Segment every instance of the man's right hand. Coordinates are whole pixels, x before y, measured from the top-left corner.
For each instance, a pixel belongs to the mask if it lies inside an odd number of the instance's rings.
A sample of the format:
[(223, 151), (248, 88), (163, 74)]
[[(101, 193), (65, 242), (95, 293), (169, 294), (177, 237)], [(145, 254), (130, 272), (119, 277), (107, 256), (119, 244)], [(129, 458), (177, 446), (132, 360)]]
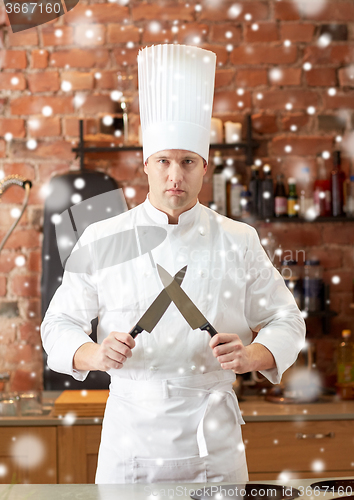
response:
[(101, 344), (90, 342), (83, 344), (75, 353), (73, 360), (73, 367), (77, 370), (93, 370), (106, 371), (113, 368), (116, 369), (121, 369), (126, 360), (132, 356), (132, 350), (135, 345), (135, 340), (127, 333), (112, 331), (102, 342)]

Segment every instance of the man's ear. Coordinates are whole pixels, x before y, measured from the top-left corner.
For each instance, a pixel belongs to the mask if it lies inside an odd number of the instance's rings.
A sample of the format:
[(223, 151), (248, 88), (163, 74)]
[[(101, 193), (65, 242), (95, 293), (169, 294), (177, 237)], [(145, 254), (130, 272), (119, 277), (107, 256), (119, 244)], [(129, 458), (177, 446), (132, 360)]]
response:
[(144, 165), (144, 171), (147, 175), (147, 168), (148, 160), (149, 159), (145, 160)]
[(204, 174), (206, 174), (208, 165), (206, 160), (204, 158), (203, 161)]

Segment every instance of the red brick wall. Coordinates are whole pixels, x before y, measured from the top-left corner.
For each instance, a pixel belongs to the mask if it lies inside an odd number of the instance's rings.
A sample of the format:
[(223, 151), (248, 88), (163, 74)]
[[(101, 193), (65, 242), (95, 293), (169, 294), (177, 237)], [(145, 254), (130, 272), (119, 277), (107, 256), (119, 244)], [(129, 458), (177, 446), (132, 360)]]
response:
[[(254, 133), (260, 144), (255, 157), (272, 165), (275, 170), (299, 177), (299, 166), (308, 165), (314, 178), (316, 154), (334, 150), (336, 137), (351, 133), (354, 121), (354, 4), (352, 0), (309, 1), (305, 0), (240, 0), (236, 2), (223, 0), (179, 1), (118, 1), (114, 3), (81, 3), (57, 22), (15, 34), (7, 27), (4, 6), (0, 6), (1, 33), (0, 38), (0, 168), (5, 174), (18, 173), (33, 181), (29, 206), (18, 228), (11, 237), (0, 257), (0, 371), (11, 371), (11, 389), (41, 387), (39, 284), (40, 279), (41, 219), (43, 204), (43, 187), (53, 174), (77, 168), (78, 164), (71, 149), (78, 136), (78, 118), (85, 118), (85, 132), (92, 134), (102, 116), (117, 111), (117, 103), (111, 100), (111, 91), (119, 89), (130, 101), (130, 140), (136, 143), (138, 130), (137, 70), (136, 58), (139, 47), (155, 43), (174, 42), (198, 45), (216, 52), (218, 59), (214, 115), (226, 120), (245, 122), (245, 114), (252, 113)], [(354, 328), (354, 311), (349, 308), (352, 296), (354, 228), (352, 224), (319, 223), (283, 224), (260, 225), (260, 232), (264, 237), (270, 230), (283, 249), (315, 251), (321, 256), (327, 282), (334, 276), (340, 276), (340, 283), (331, 285), (332, 306), (340, 315), (333, 320), (333, 332), (329, 339), (323, 339), (319, 322), (309, 334), (317, 338), (319, 362), (325, 371), (333, 372), (333, 346), (342, 327)], [(136, 197), (127, 200), (131, 207), (146, 197), (147, 186), (140, 153), (125, 153), (87, 156), (87, 167), (106, 171), (127, 187), (135, 187)], [(1, 199), (0, 238), (4, 235), (12, 220), (10, 211), (21, 203), (24, 191), (13, 186)], [(210, 171), (199, 199), (206, 204), (211, 198)], [(36, 150), (27, 149), (26, 144), (31, 137), (37, 140)], [(350, 155), (344, 154), (344, 169), (349, 173)], [(15, 258), (21, 255), (26, 259), (23, 266), (16, 265)], [(46, 117), (42, 113), (43, 106), (50, 106), (52, 114)], [(62, 82), (71, 82), (71, 91), (62, 90)], [(84, 98), (80, 107), (72, 100), (76, 96)], [(243, 169), (243, 156), (237, 156), (237, 166)], [(12, 141), (4, 140), (5, 133), (12, 133)], [(328, 95), (329, 88), (335, 88), (335, 95)], [(291, 146), (291, 153), (285, 153), (284, 146)], [(313, 114), (309, 113), (308, 107), (314, 107)]]

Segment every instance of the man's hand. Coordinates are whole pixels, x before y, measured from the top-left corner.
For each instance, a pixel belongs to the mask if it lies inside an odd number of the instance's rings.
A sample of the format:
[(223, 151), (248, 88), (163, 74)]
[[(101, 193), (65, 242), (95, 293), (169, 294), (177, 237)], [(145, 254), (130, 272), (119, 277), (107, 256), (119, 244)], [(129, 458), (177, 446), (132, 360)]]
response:
[(126, 360), (132, 356), (132, 350), (135, 345), (135, 340), (127, 333), (113, 331), (99, 344), (93, 343), (91, 342), (83, 344), (75, 353), (73, 361), (73, 367), (77, 370), (93, 370), (106, 371), (113, 368), (116, 369), (121, 369)]
[(245, 347), (237, 334), (219, 333), (210, 340), (209, 344), (212, 349), (214, 357), (216, 357), (224, 370), (232, 370), (234, 373), (239, 374), (255, 371), (263, 370), (272, 368), (276, 366), (274, 358), (270, 351), (262, 345), (257, 343), (253, 343)]

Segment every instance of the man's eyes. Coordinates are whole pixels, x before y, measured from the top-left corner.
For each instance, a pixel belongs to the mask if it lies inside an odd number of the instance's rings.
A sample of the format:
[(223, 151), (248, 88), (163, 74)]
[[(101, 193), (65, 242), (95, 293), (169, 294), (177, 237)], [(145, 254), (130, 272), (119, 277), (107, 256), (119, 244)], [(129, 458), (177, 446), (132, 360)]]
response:
[[(189, 165), (190, 165), (194, 164), (194, 160), (192, 159), (186, 159), (182, 161), (184, 162), (182, 163)], [(169, 164), (169, 161), (166, 159), (160, 159), (159, 158), (158, 163), (165, 165)]]

